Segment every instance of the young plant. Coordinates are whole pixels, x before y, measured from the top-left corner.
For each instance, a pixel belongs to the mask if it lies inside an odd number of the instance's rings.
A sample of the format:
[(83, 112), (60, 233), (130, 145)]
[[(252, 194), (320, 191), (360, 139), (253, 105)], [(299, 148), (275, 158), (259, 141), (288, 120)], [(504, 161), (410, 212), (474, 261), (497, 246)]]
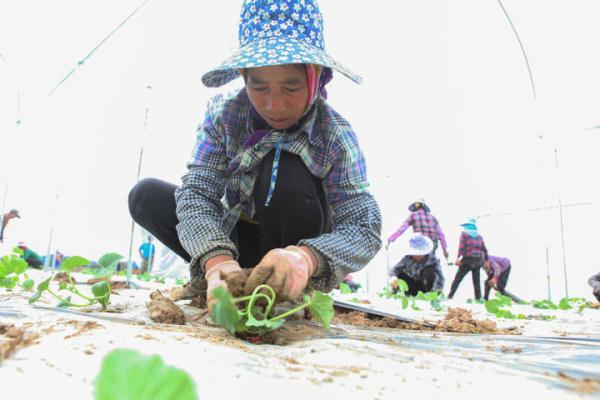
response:
[(513, 302), (512, 299), (497, 292), (496, 293), (496, 298), (485, 302), (485, 307), (488, 312), (495, 315), (497, 318), (514, 319), (526, 319), (526, 316), (523, 314), (513, 314), (510, 310), (506, 309), (511, 306)]
[(441, 311), (442, 307), (440, 301), (446, 297), (441, 292), (435, 291), (424, 293), (420, 291), (418, 292), (417, 296), (407, 296), (406, 293), (409, 289), (408, 284), (403, 279), (395, 279), (395, 285), (397, 289), (395, 293), (386, 286), (378, 296), (389, 299), (396, 299), (402, 301), (402, 309), (406, 309), (410, 305), (413, 310), (422, 311), (422, 309), (417, 306), (416, 300), (429, 301), (431, 308), (437, 311)]
[(102, 362), (100, 371), (95, 380), (95, 400), (141, 399), (184, 400), (193, 400), (197, 398), (196, 390), (194, 382), (190, 375), (184, 371), (175, 367), (165, 365), (161, 357), (157, 355), (145, 356), (135, 350), (125, 349), (115, 349), (106, 355)]
[[(102, 280), (91, 286), (92, 296), (81, 293), (74, 283), (71, 274), (74, 269), (89, 265), (91, 261), (79, 256), (70, 256), (61, 265), (60, 270), (66, 273), (67, 277), (67, 281), (59, 284), (58, 292), (65, 290), (83, 299), (85, 303), (77, 303), (72, 301), (72, 296), (70, 295), (63, 297), (49, 287), (53, 276), (51, 276), (39, 284), (37, 288), (36, 293), (29, 298), (29, 303), (32, 304), (39, 300), (45, 291), (60, 301), (58, 307), (87, 307), (97, 303), (101, 305), (103, 310), (106, 310), (109, 302), (111, 291), (110, 285), (107, 280)], [(114, 253), (109, 253), (102, 256), (99, 261), (102, 271), (103, 276), (110, 276), (109, 272), (112, 268), (116, 268), (116, 264), (122, 257)]]
[(302, 304), (281, 314), (274, 316), (271, 312), (275, 304), (276, 294), (269, 285), (261, 285), (255, 288), (251, 295), (237, 298), (233, 298), (225, 287), (218, 287), (212, 292), (212, 296), (217, 302), (212, 309), (211, 318), (214, 323), (224, 328), (232, 334), (246, 333), (250, 335), (261, 336), (282, 326), (285, 321), (285, 318), (303, 309), (308, 308), (315, 319), (316, 319), (328, 330), (334, 314), (332, 298), (318, 291), (313, 291), (312, 295), (304, 295)]
[[(14, 248), (12, 254), (4, 256), (0, 260), (0, 286), (10, 290), (17, 286), (18, 286), (27, 291), (31, 291), (34, 285), (33, 279), (30, 279), (26, 273), (27, 263), (22, 257), (23, 251), (18, 248)], [(20, 277), (24, 278), (22, 281)]]

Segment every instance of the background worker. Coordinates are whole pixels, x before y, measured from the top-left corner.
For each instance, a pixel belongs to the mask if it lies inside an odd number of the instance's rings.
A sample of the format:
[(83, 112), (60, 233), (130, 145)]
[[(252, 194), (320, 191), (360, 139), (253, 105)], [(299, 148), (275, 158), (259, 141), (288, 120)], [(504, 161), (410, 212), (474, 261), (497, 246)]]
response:
[[(426, 293), (432, 291), (443, 291), (444, 279), (439, 260), (433, 251), (434, 245), (430, 238), (420, 233), (414, 233), (409, 240), (409, 250), (407, 255), (391, 269), (390, 275), (406, 282), (408, 286), (408, 295), (413, 296), (417, 295), (419, 291)], [(395, 292), (399, 288), (395, 280), (392, 283), (392, 291)]]
[(154, 261), (154, 258), (156, 250), (155, 246), (152, 242), (152, 236), (148, 234), (147, 241), (142, 244), (138, 249), (141, 260), (141, 273), (150, 272), (152, 269)]
[(390, 243), (395, 241), (399, 237), (407, 230), (409, 226), (412, 226), (414, 233), (421, 233), (431, 239), (433, 243), (433, 250), (434, 254), (438, 246), (438, 241), (441, 242), (444, 256), (447, 260), (449, 256), (447, 249), (447, 244), (445, 236), (436, 217), (430, 212), (430, 208), (428, 207), (423, 199), (419, 199), (419, 200), (409, 205), (408, 209), (411, 213), (399, 229), (389, 236), (386, 247), (387, 249)]
[(593, 294), (600, 303), (600, 272), (596, 274), (589, 278), (588, 283), (592, 288), (593, 290)]
[(458, 266), (458, 270), (452, 283), (448, 298), (452, 299), (459, 285), (467, 273), (471, 271), (473, 283), (475, 298), (481, 300), (480, 271), (482, 267), (488, 267), (488, 252), (482, 236), (478, 232), (475, 219), (469, 219), (466, 223), (460, 224), (463, 228), (463, 232), (461, 232), (457, 259), (454, 264)]
[(15, 218), (21, 218), (19, 211), (15, 209), (11, 209), (8, 213), (3, 214), (1, 227), (0, 228), (0, 244), (2, 241), (3, 243), (5, 230), (10, 220), (14, 219)]
[(508, 258), (491, 255), (488, 256), (489, 263), (483, 266), (488, 276), (484, 284), (484, 299), (488, 301), (491, 288), (493, 288), (503, 295), (510, 297), (513, 301), (518, 302), (521, 300), (506, 290), (507, 283), (511, 269), (511, 262)]

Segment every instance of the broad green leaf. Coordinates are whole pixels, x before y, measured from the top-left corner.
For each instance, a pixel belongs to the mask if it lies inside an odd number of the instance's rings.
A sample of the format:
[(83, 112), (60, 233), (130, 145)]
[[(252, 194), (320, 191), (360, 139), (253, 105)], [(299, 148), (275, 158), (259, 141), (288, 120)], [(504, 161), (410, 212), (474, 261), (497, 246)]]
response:
[(485, 302), (485, 307), (488, 312), (492, 314), (497, 314), (500, 308), (500, 301), (497, 299), (493, 299)]
[(20, 274), (24, 272), (27, 268), (27, 262), (23, 259), (16, 256), (10, 256), (6, 262), (5, 260), (5, 263), (11, 271), (15, 273), (16, 274)]
[(418, 311), (422, 311), (422, 309), (415, 304), (417, 303), (413, 300), (411, 303), (411, 308), (414, 310)]
[(241, 318), (241, 314), (234, 304), (228, 291), (225, 287), (219, 286), (213, 290), (211, 297), (218, 302), (212, 307), (211, 318), (214, 323), (226, 329), (229, 333), (233, 334), (236, 332), (236, 328), (239, 329), (239, 325)]
[(31, 279), (27, 279), (24, 281), (22, 283), (23, 288), (29, 291), (31, 291), (34, 285), (34, 280), (30, 278)]
[(16, 247), (12, 249), (12, 253), (18, 256), (22, 256), (24, 254), (24, 250), (18, 247)]
[(320, 321), (323, 325), (326, 330), (328, 330), (330, 326), (331, 321), (334, 315), (333, 302), (333, 298), (318, 291), (314, 291), (311, 298), (311, 302), (309, 306), (309, 309), (313, 317)]
[(179, 368), (165, 365), (161, 357), (157, 355), (145, 356), (135, 350), (127, 349), (116, 349), (107, 354), (102, 361), (100, 371), (95, 380), (95, 400), (143, 400), (147, 399), (164, 400), (193, 400), (197, 399), (195, 384), (190, 375)]
[(275, 330), (282, 326), (285, 321), (284, 319), (273, 321), (267, 319), (259, 320), (255, 319), (251, 314), (246, 321), (245, 324), (248, 327), (254, 327), (259, 328), (259, 334), (263, 334), (267, 332)]
[(10, 276), (8, 276), (1, 279), (0, 280), (0, 287), (4, 287), (8, 289), (13, 289), (17, 284), (19, 280), (18, 276), (14, 275)]
[(107, 253), (103, 255), (102, 255), (98, 261), (98, 263), (102, 268), (116, 269), (118, 262), (124, 257), (119, 254), (115, 253)]
[(409, 290), (408, 285), (405, 280), (400, 279), (396, 279), (396, 283), (398, 284), (398, 288), (401, 293), (402, 294), (403, 294)]
[(101, 304), (103, 308), (106, 308), (109, 302), (111, 290), (110, 285), (107, 281), (100, 281), (92, 286), (91, 290), (97, 301)]
[(71, 296), (69, 295), (56, 306), (60, 308), (65, 308), (69, 306), (69, 304), (71, 301)]
[(49, 284), (52, 277), (49, 277), (38, 284), (37, 290), (38, 292), (42, 292), (48, 289), (49, 288)]
[(87, 259), (83, 257), (77, 256), (70, 256), (64, 260), (59, 268), (63, 271), (69, 271), (69, 272), (76, 268), (82, 267), (90, 265), (90, 261)]
[(343, 294), (348, 294), (352, 293), (352, 290), (351, 290), (349, 285), (345, 283), (341, 282), (343, 283), (340, 283), (340, 292)]
[(435, 299), (430, 302), (431, 307), (436, 311), (441, 311), (442, 309), (440, 302), (438, 299)]
[(564, 298), (560, 300), (558, 307), (562, 310), (567, 310), (572, 308), (572, 307), (569, 302), (569, 300), (568, 298)]

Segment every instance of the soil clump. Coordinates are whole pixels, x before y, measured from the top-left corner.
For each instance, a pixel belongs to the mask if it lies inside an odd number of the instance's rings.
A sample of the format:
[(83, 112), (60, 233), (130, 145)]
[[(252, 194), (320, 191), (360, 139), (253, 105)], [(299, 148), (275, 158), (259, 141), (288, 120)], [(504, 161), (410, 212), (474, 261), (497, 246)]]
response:
[(158, 290), (150, 294), (151, 301), (146, 305), (149, 312), (149, 315), (152, 321), (160, 323), (171, 324), (184, 325), (186, 322), (185, 314), (172, 300), (164, 296), (161, 292)]
[(28, 333), (23, 327), (17, 327), (12, 324), (0, 324), (0, 334), (4, 336), (4, 338), (0, 340), (0, 364), (20, 348), (28, 346), (34, 343), (38, 336), (37, 334)]
[(129, 288), (129, 286), (127, 282), (119, 281), (114, 281), (108, 280), (110, 279), (106, 277), (102, 277), (100, 278), (92, 278), (88, 279), (86, 283), (89, 285), (93, 285), (99, 282), (104, 281), (108, 281), (109, 284), (112, 291), (113, 290), (120, 289)]
[[(69, 283), (69, 281), (68, 274), (65, 272), (59, 272), (54, 276), (53, 280), (58, 282), (61, 283)], [(74, 277), (71, 277), (72, 282), (75, 283), (76, 283), (76, 281)]]

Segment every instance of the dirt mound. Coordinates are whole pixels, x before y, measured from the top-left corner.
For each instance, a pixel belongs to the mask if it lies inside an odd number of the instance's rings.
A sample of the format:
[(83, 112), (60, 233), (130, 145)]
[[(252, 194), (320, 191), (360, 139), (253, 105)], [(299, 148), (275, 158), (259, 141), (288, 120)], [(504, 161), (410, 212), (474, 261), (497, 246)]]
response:
[(162, 295), (162, 293), (158, 290), (150, 294), (151, 302), (147, 304), (150, 318), (155, 322), (169, 324), (185, 325), (186, 321), (184, 312), (170, 299)]
[(370, 315), (366, 313), (357, 311), (347, 311), (349, 310), (335, 307), (335, 315), (333, 319), (333, 323), (352, 325), (362, 327), (376, 327), (400, 329), (421, 330), (432, 330), (421, 324), (403, 322), (391, 317), (382, 317), (374, 315)]
[(105, 277), (101, 277), (103, 278), (92, 278), (88, 279), (86, 283), (89, 285), (93, 285), (99, 282), (104, 281), (108, 281), (112, 291), (113, 290), (127, 288), (130, 286), (126, 283), (128, 282), (118, 281), (111, 281), (107, 278)]
[(435, 330), (440, 331), (448, 332), (488, 334), (497, 334), (504, 332), (498, 329), (495, 322), (488, 320), (477, 320), (473, 319), (471, 311), (456, 307), (458, 308), (449, 308), (444, 320), (437, 323)]
[[(56, 274), (53, 279), (54, 281), (58, 281), (60, 283), (69, 283), (69, 281), (67, 273), (63, 272), (60, 272)], [(74, 277), (70, 277), (74, 284), (76, 281)]]
[(37, 334), (33, 334), (26, 332), (24, 328), (20, 327), (16, 327), (12, 324), (0, 324), (0, 334), (5, 337), (0, 339), (0, 364), (17, 350), (22, 347), (28, 346), (34, 343), (38, 336)]

